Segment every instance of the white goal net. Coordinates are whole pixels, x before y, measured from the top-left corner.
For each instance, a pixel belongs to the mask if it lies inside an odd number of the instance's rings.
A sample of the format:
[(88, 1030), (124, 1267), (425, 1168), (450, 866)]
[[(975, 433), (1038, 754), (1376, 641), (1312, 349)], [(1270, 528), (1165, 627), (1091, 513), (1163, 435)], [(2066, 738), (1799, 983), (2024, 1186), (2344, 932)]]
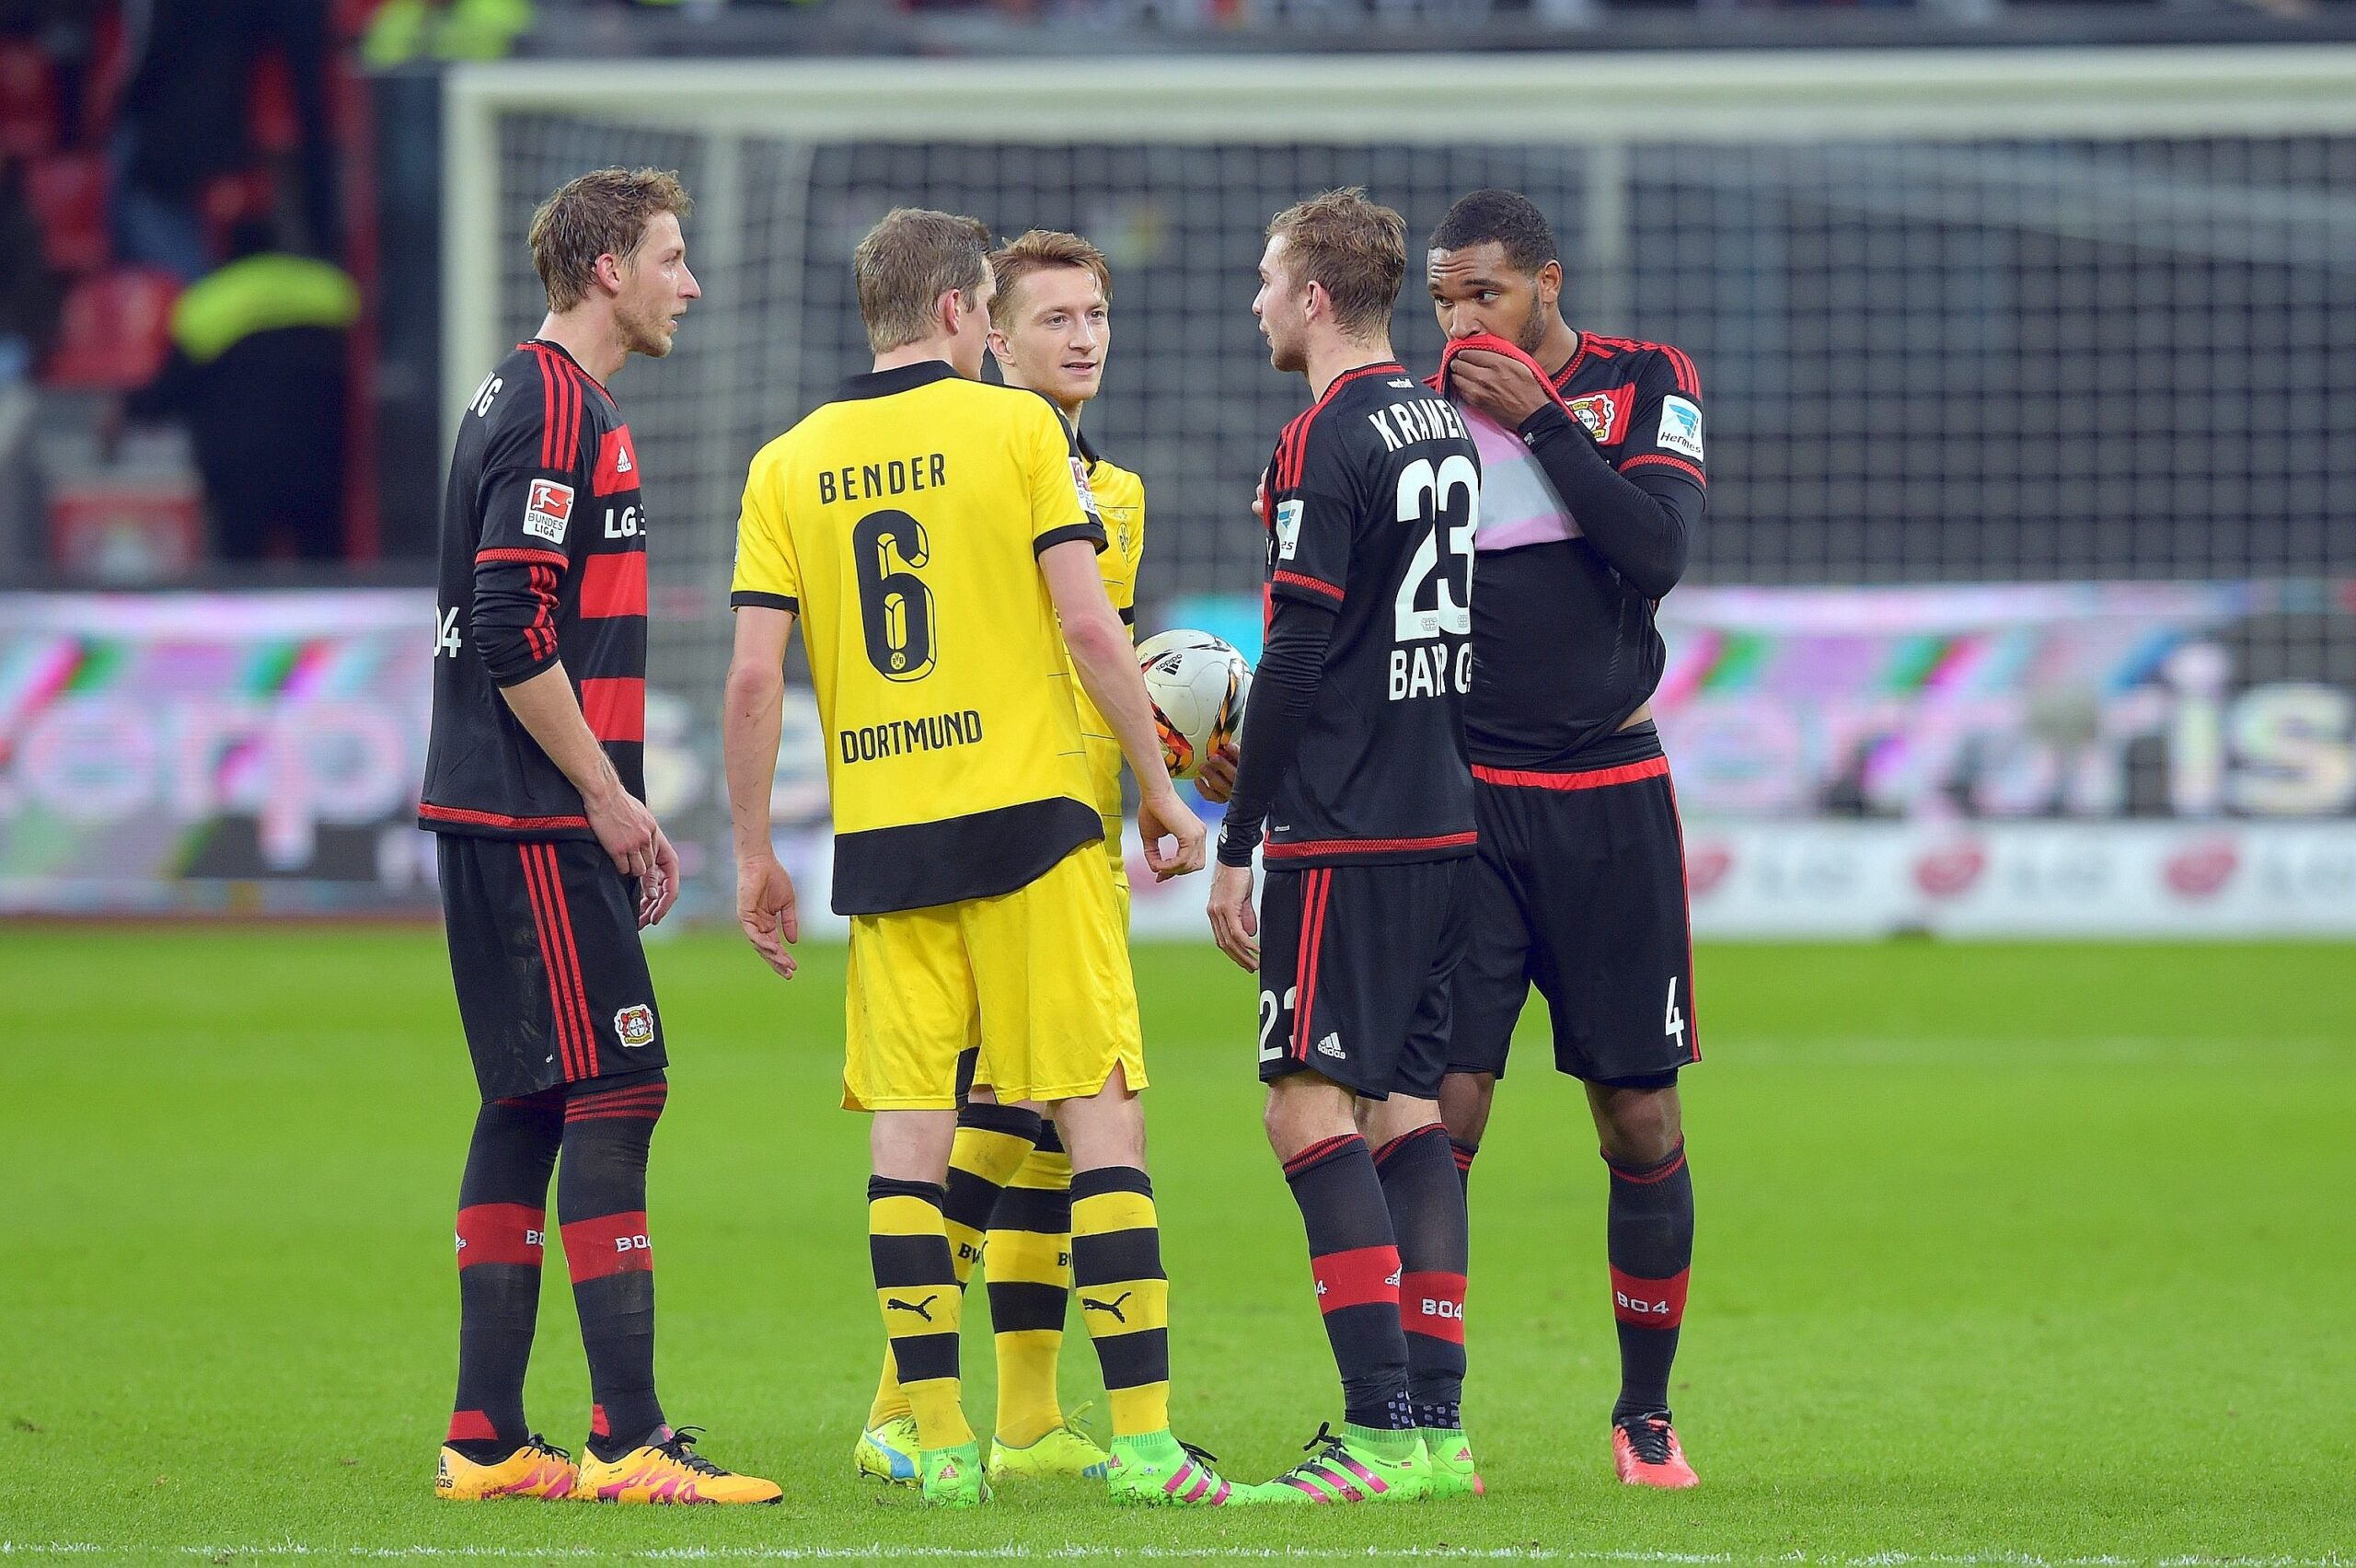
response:
[[(655, 530), (653, 686), (667, 696), (682, 805), (710, 811), (711, 714), (730, 635), (724, 597), (738, 491), (748, 455), (866, 362), (847, 260), (859, 234), (895, 203), (973, 213), (1005, 236), (1034, 225), (1077, 229), (1104, 248), (1115, 271), (1114, 352), (1091, 437), (1147, 480), (1150, 535), (1142, 598), (1162, 605), (1254, 589), (1261, 547), (1246, 503), (1276, 432), (1302, 402), (1299, 382), (1271, 372), (1248, 310), (1263, 225), (1276, 209), (1324, 187), (1357, 183), (1406, 214), (1412, 258), (1454, 196), (1484, 184), (1522, 190), (1552, 215), (1564, 248), (1573, 325), (1679, 344), (1700, 364), (1709, 417), (1713, 502), (1682, 606), (1716, 616), (1701, 590), (1795, 585), (2292, 582), (2259, 611), (2171, 636), (2226, 642), (2230, 686), (2289, 681), (2356, 693), (2356, 636), (2333, 579), (2356, 568), (2356, 52), (2298, 50), (1101, 61), (525, 63), (455, 71), (446, 96), (445, 401), (450, 409), (542, 309), (523, 237), (535, 202), (582, 169), (614, 163), (676, 167), (696, 197), (689, 257), (706, 290), (667, 363), (632, 365), (615, 388), (640, 444)], [(1895, 797), (1861, 776), (1849, 801), (1838, 757), (1815, 762), (1817, 788), (1759, 808), (1700, 787), (1703, 813), (1921, 817), (1942, 789), (1977, 816), (1972, 778)], [(2118, 788), (1979, 790), (2044, 815), (2169, 813), (2180, 781), (2126, 742)], [(1432, 363), (1439, 336), (1413, 276), (1395, 321), (1405, 362)], [(2054, 698), (2021, 686), (2015, 726), (2051, 752), (2055, 740)], [(2304, 814), (2347, 811), (2319, 784)], [(1932, 614), (1921, 636), (1954, 636), (1955, 617)]]

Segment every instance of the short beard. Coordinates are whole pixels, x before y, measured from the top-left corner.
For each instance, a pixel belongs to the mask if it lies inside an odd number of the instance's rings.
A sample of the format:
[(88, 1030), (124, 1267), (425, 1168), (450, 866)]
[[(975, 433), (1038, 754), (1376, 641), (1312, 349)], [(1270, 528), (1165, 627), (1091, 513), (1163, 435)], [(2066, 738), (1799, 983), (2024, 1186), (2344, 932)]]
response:
[(1517, 346), (1534, 358), (1544, 341), (1548, 325), (1547, 311), (1542, 300), (1533, 294), (1532, 303), (1527, 318), (1513, 339)]
[(662, 317), (645, 317), (628, 311), (618, 310), (615, 318), (626, 352), (653, 358), (666, 357), (673, 345), (672, 336), (664, 330)]

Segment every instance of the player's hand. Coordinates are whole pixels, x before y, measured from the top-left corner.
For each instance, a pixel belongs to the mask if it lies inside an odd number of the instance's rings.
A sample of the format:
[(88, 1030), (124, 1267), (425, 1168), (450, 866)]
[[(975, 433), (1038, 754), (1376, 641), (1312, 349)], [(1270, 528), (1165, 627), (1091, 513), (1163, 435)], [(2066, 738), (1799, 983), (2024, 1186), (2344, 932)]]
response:
[[(1145, 797), (1140, 802), (1138, 819), (1145, 859), (1160, 882), (1201, 870), (1206, 862), (1207, 830), (1201, 819), (1182, 801), (1173, 788)], [(1177, 840), (1174, 853), (1165, 853), (1161, 841), (1166, 836)]]
[(655, 844), (661, 831), (650, 808), (617, 785), (606, 794), (583, 802), (590, 827), (620, 873), (633, 881), (646, 879), (656, 867)]
[(1265, 525), (1266, 518), (1266, 477), (1264, 473), (1257, 484), (1254, 500), (1252, 506), (1253, 515)]
[(1490, 351), (1464, 349), (1450, 359), (1449, 390), (1509, 429), (1514, 429), (1550, 402), (1545, 388), (1525, 363)]
[(659, 923), (677, 903), (680, 884), (679, 859), (675, 847), (657, 824), (653, 848), (654, 869), (639, 882), (640, 896), (638, 924), (641, 929)]
[(1215, 748), (1196, 770), (1195, 788), (1207, 801), (1223, 804), (1230, 798), (1241, 752), (1230, 743)]
[(797, 898), (790, 875), (772, 854), (739, 862), (737, 872), (737, 915), (740, 926), (755, 949), (780, 976), (790, 979), (797, 974), (798, 962), (784, 947), (799, 940)]
[(1207, 910), (1218, 947), (1246, 972), (1257, 972), (1260, 954), (1256, 916), (1252, 905), (1253, 873), (1249, 867), (1231, 867), (1222, 863), (1215, 868)]

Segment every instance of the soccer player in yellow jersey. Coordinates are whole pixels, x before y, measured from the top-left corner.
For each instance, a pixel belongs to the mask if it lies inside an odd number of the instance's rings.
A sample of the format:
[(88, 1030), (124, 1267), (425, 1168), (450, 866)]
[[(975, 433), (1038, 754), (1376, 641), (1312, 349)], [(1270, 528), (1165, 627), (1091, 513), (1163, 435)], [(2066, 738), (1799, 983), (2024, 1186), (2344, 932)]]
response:
[[(1016, 1477), (1101, 1477), (1108, 1456), (1060, 1407), (1057, 1366), (1069, 1300), (1071, 1165), (1053, 1122), (1036, 1101), (1002, 1102), (995, 1093), (986, 1030), (984, 1043), (960, 1065), (971, 1096), (961, 1103), (943, 1215), (962, 1278), (983, 1257), (998, 1364), (998, 1412), (985, 1471), (993, 1484)], [(1079, 431), (1081, 410), (1101, 388), (1110, 334), (1108, 266), (1098, 248), (1072, 234), (1034, 229), (993, 252), (988, 346), (1007, 386), (1037, 392), (1057, 409), (1073, 432), (1108, 544), (1096, 559), (1109, 602), (1125, 625), (1133, 627), (1137, 576), (1143, 548), (1143, 487), (1138, 477), (1102, 459)], [(1120, 742), (1083, 689), (1074, 692), (1094, 803), (1101, 815), (1126, 953), (1127, 903)], [(918, 1447), (910, 1405), (888, 1352), (876, 1395), (853, 1451), (857, 1470), (887, 1482), (915, 1483)]]
[(987, 1498), (979, 1446), (961, 1410), (958, 1348), (963, 1291), (941, 1207), (950, 1170), (959, 1055), (988, 1035), (991, 1076), (1001, 1096), (1052, 1106), (1072, 1161), (1072, 1259), (1112, 1407), (1107, 1487), (1121, 1501), (1217, 1505), (1230, 1489), (1168, 1429), (1167, 1286), (1144, 1159), (1143, 1066), (1135, 996), (1074, 697), (1074, 677), (1106, 721), (1140, 782), (1146, 862), (1162, 879), (1201, 868), (1205, 832), (1171, 784), (1127, 635), (1105, 594), (1095, 557), (1107, 544), (1070, 432), (1043, 398), (979, 383), (993, 286), (987, 230), (974, 219), (900, 208), (861, 240), (853, 265), (875, 364), (755, 457), (745, 488), (733, 600), (738, 619), (722, 727), (737, 859), (739, 924), (773, 969), (791, 978), (798, 921), (791, 882), (772, 851), (770, 812), (787, 640), (800, 620), (825, 733), (835, 832), (833, 907), (851, 921), (844, 1103), (871, 1113), (870, 1249), (879, 1308), (918, 1432), (919, 1483), (929, 1502), (968, 1506)]

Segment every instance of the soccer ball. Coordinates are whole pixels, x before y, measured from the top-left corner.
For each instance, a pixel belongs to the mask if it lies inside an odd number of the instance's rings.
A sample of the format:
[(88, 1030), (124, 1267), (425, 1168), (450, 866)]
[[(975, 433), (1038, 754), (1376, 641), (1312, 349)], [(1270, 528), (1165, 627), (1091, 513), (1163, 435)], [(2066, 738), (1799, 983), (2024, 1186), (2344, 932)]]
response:
[(1200, 630), (1174, 629), (1156, 634), (1139, 646), (1137, 652), (1170, 773), (1174, 779), (1195, 778), (1203, 760), (1234, 739), (1241, 730), (1252, 678), (1251, 666), (1231, 644)]

